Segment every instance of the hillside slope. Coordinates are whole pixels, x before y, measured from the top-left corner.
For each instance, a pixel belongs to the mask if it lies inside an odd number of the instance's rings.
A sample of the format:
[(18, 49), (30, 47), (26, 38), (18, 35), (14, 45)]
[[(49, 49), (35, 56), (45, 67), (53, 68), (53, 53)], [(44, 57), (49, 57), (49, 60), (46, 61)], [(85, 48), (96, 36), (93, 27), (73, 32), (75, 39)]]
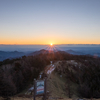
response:
[[(47, 81), (47, 91), (51, 92), (50, 93), (51, 98), (52, 97), (65, 98), (69, 98), (69, 93), (68, 95), (69, 92), (67, 88), (67, 86), (69, 83), (67, 83), (67, 79), (64, 74), (60, 74), (55, 71), (53, 71), (50, 75)], [(77, 87), (76, 84), (72, 83), (70, 83), (70, 89), (72, 94), (71, 93), (72, 97), (71, 95), (72, 98), (77, 98), (76, 87)], [(61, 64), (61, 61), (59, 61), (55, 63), (54, 65), (55, 67), (62, 66), (58, 63), (60, 62)]]

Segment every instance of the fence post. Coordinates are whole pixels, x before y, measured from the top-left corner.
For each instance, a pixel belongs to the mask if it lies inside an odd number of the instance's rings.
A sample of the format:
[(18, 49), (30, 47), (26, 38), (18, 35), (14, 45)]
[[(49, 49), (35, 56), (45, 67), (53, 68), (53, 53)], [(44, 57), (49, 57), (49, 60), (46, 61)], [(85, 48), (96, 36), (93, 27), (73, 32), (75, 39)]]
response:
[(45, 83), (44, 87), (45, 85), (44, 90), (44, 100), (46, 100), (47, 94), (47, 77), (45, 77)]
[(36, 79), (34, 79), (34, 99), (32, 100), (35, 100), (36, 94)]

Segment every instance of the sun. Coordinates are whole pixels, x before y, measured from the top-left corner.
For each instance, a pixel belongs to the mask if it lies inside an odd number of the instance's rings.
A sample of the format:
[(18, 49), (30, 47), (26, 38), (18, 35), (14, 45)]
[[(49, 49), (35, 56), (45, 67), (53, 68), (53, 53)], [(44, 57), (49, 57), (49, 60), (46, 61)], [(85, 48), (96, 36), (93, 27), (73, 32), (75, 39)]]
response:
[(50, 45), (52, 46), (54, 44), (51, 43)]

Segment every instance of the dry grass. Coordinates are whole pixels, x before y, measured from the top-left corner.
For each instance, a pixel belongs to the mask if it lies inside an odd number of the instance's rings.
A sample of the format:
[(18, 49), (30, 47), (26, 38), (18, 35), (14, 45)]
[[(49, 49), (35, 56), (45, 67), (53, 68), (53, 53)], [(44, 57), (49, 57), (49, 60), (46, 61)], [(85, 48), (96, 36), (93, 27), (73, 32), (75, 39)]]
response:
[[(11, 100), (35, 100), (33, 98), (29, 98), (17, 97), (13, 97), (15, 98), (11, 98)], [(46, 99), (49, 100), (79, 100), (79, 98), (71, 98), (73, 99), (65, 98), (61, 99), (55, 98), (51, 99)], [(100, 100), (100, 99), (94, 99), (96, 98), (91, 99), (87, 99), (85, 98), (80, 100)], [(42, 98), (37, 97), (36, 100), (42, 100)], [(4, 100), (4, 99), (0, 97), (0, 100)]]
[[(64, 98), (68, 98), (67, 91), (69, 91), (65, 89), (66, 79), (64, 75), (63, 74), (61, 78), (60, 75), (54, 72), (52, 72), (50, 76), (48, 77), (50, 77), (47, 82), (47, 88), (49, 92), (50, 90), (50, 95), (53, 97), (59, 97)], [(73, 83), (71, 87), (72, 89), (72, 91), (74, 95), (73, 94), (72, 98), (77, 98), (76, 87), (75, 83), (74, 85)], [(61, 63), (63, 62), (59, 61), (54, 64), (56, 66), (54, 67), (61, 66)], [(60, 62), (60, 63), (59, 64), (59, 62)]]
[[(64, 76), (60, 77), (60, 75), (56, 74), (58, 73), (52, 72), (50, 76), (49, 74), (49, 77), (47, 81), (47, 91), (51, 92), (50, 93), (50, 95), (48, 99), (49, 100), (78, 100), (79, 98), (78, 99), (77, 94), (74, 94), (71, 99), (69, 99), (67, 94), (66, 91), (68, 90), (65, 90), (65, 86), (66, 80)], [(24, 97), (20, 97), (14, 96), (16, 97), (11, 97), (11, 100), (34, 100), (33, 97), (26, 97), (22, 96)], [(59, 61), (54, 64), (56, 66), (61, 66), (61, 63), (63, 62)], [(95, 98), (91, 99), (82, 99), (85, 100), (100, 100), (100, 99), (96, 99)], [(76, 85), (74, 84), (73, 83), (72, 87), (75, 93), (74, 87), (75, 89)], [(44, 100), (42, 98), (36, 97), (36, 100)], [(4, 99), (0, 97), (0, 100), (4, 100)], [(46, 70), (49, 68), (48, 66), (47, 69)], [(51, 65), (47, 65), (49, 66)], [(24, 92), (25, 94), (25, 91)]]
[(48, 81), (47, 85), (48, 83), (47, 87), (48, 86), (47, 88), (49, 92), (50, 91), (51, 92), (51, 96), (56, 97), (66, 97), (65, 94), (64, 85), (65, 87), (65, 82), (63, 80), (65, 79), (60, 78), (60, 77), (57, 73), (55, 76), (55, 73), (52, 73), (49, 80)]

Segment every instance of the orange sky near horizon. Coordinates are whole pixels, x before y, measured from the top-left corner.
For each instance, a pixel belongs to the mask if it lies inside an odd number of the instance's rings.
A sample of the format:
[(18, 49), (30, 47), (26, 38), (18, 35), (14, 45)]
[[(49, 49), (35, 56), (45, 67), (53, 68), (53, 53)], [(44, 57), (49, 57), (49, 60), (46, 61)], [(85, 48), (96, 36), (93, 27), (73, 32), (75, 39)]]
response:
[(0, 40), (0, 44), (9, 45), (45, 45), (46, 44), (47, 45), (52, 43), (53, 44), (100, 44), (100, 42), (96, 41), (91, 41), (93, 40), (89, 41), (85, 41), (81, 40), (75, 41), (76, 40), (71, 40), (65, 39), (67, 40), (61, 39), (57, 39), (53, 40), (49, 39), (37, 40), (39, 39), (33, 40), (35, 39), (31, 40), (27, 40), (21, 39), (23, 40), (18, 40), (12, 39), (14, 40), (10, 39), (12, 40)]
[(41, 0), (14, 0), (0, 0), (0, 44), (6, 44), (15, 45), (13, 44), (20, 45), (36, 45), (54, 44), (100, 44), (100, 0)]

